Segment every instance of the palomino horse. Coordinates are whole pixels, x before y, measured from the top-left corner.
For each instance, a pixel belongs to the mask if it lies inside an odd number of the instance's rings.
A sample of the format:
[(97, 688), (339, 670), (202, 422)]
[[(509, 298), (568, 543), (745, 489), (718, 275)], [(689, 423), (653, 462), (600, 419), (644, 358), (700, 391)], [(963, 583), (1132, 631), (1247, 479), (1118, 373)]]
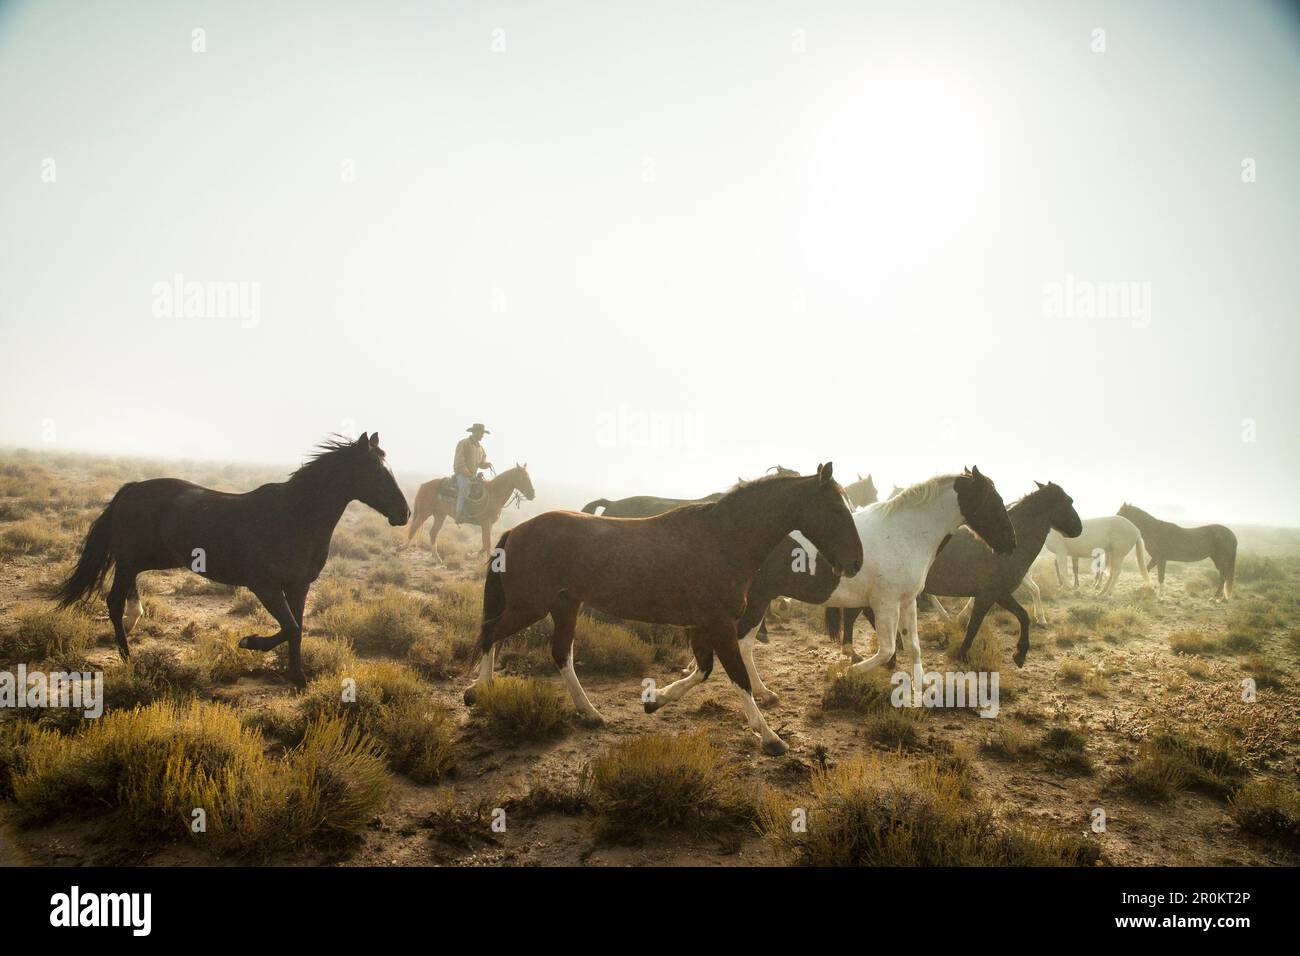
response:
[(1150, 584), (1142, 533), (1130, 520), (1119, 516), (1103, 516), (1083, 520), (1082, 533), (1072, 538), (1067, 538), (1053, 528), (1045, 538), (1045, 547), (1054, 555), (1058, 580), (1062, 587), (1066, 586), (1066, 556), (1072, 559), (1075, 589), (1079, 588), (1078, 573), (1078, 558), (1093, 558), (1094, 588), (1101, 587), (1104, 572), (1109, 568), (1110, 574), (1102, 591), (1103, 596), (1111, 593), (1121, 572), (1123, 562), (1130, 550), (1136, 549), (1138, 567), (1146, 584)]
[[(492, 526), (499, 520), (502, 511), (516, 491), (529, 501), (535, 499), (535, 491), (525, 465), (516, 463), (514, 467), (505, 471), (484, 483), (485, 495), (477, 505), (467, 503), (466, 508), (469, 513), (464, 522), (480, 525), (482, 534), (482, 549), (473, 556), (488, 554), (490, 547)], [(437, 538), (446, 519), (455, 514), (455, 496), (444, 497), (439, 494), (439, 486), (451, 479), (442, 477), (425, 482), (418, 490), (406, 546), (410, 545), (426, 519), (431, 516), (435, 519), (430, 532), (430, 544), (434, 560), (438, 564), (444, 563), (437, 549)]]
[(615, 519), (553, 510), (534, 517), (501, 535), (485, 581), (478, 680), (465, 692), (466, 703), (473, 703), (478, 687), (492, 680), (494, 645), (550, 614), (553, 622), (552, 655), (579, 713), (590, 723), (604, 722), (583, 691), (573, 667), (574, 628), (583, 604), (619, 618), (688, 627), (697, 671), (653, 695), (644, 705), (648, 713), (670, 702), (711, 674), (715, 654), (739, 692), (750, 728), (760, 735), (765, 753), (783, 754), (789, 747), (769, 728), (755, 702), (737, 643), (737, 623), (745, 610), (747, 593), (754, 574), (778, 542), (797, 528), (819, 547), (832, 571), (858, 572), (862, 562), (861, 543), (829, 462), (808, 477), (769, 476), (741, 485), (716, 502), (682, 507), (648, 519)]
[(739, 628), (741, 653), (752, 685), (760, 696), (772, 702), (775, 697), (758, 676), (753, 659), (753, 634), (773, 598), (781, 595), (824, 606), (859, 608), (865, 606), (876, 607), (881, 650), (890, 652), (852, 666), (863, 669), (877, 666), (893, 656), (896, 629), (901, 622), (903, 637), (911, 642), (914, 664), (920, 667), (920, 651), (916, 628), (916, 601), (937, 551), (964, 522), (1001, 555), (1016, 548), (1016, 536), (1002, 500), (992, 481), (975, 469), (962, 474), (939, 476), (911, 487), (889, 501), (876, 503), (852, 514), (864, 555), (863, 572), (838, 580), (821, 569), (816, 543), (793, 534), (770, 553), (753, 583)]
[[(963, 661), (987, 614), (994, 602), (1014, 614), (1020, 625), (1020, 638), (1013, 661), (1023, 668), (1029, 646), (1030, 618), (1013, 595), (1025, 579), (1029, 568), (1038, 555), (1049, 530), (1054, 529), (1067, 538), (1075, 537), (1082, 532), (1082, 523), (1073, 506), (1073, 500), (1057, 485), (1048, 482), (1008, 507), (1007, 514), (1015, 531), (1016, 549), (1010, 554), (993, 554), (968, 528), (959, 528), (938, 555), (926, 577), (925, 592), (933, 596), (970, 597), (974, 604), (959, 655)], [(851, 648), (852, 625), (858, 610), (845, 608), (841, 643)], [(827, 608), (828, 630), (833, 638), (839, 631), (839, 609)], [(873, 619), (872, 609), (864, 608), (869, 621)], [(892, 658), (886, 666), (893, 667), (896, 659)]]
[(1163, 592), (1166, 563), (1171, 560), (1178, 562), (1192, 562), (1210, 558), (1219, 574), (1219, 584), (1215, 600), (1230, 598), (1235, 569), (1237, 538), (1229, 528), (1219, 524), (1188, 528), (1158, 519), (1134, 505), (1125, 502), (1117, 513), (1138, 526), (1151, 557), (1147, 568), (1156, 567), (1160, 591)]
[(308, 591), (327, 560), (332, 532), (350, 502), (357, 499), (384, 515), (394, 527), (405, 524), (411, 513), (387, 463), (377, 433), (351, 442), (330, 440), (285, 482), (267, 484), (245, 494), (221, 493), (177, 479), (162, 478), (124, 484), (89, 529), (77, 566), (56, 593), (65, 608), (99, 590), (112, 565), (117, 567), (106, 602), (121, 657), (129, 657), (127, 635), (140, 615), (136, 576), (143, 571), (188, 567), (207, 578), (251, 590), (280, 625), (274, 636), (245, 636), (238, 642), (241, 648), (266, 651), (289, 641), (289, 678), (299, 689), (305, 686), (300, 653), (303, 615)]

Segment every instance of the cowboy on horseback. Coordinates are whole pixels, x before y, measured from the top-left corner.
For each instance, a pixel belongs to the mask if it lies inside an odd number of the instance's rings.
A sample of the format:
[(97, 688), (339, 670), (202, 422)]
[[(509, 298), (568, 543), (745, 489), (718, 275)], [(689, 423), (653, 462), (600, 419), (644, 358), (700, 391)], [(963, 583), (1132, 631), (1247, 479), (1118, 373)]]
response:
[(467, 431), (469, 436), (460, 440), (455, 447), (453, 470), (456, 481), (457, 493), (455, 519), (458, 524), (463, 523), (467, 517), (464, 509), (471, 492), (472, 482), (479, 480), (479, 470), (492, 467), (480, 442), (483, 436), (490, 433), (482, 423), (474, 423)]

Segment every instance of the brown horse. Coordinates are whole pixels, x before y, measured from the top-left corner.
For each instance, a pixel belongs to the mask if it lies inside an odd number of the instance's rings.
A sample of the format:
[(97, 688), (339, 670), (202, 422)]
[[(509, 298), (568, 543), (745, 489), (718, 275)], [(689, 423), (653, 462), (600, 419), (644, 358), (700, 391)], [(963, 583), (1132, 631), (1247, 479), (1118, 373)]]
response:
[(793, 530), (801, 530), (835, 570), (855, 575), (862, 564), (862, 548), (841, 488), (834, 480), (830, 462), (808, 477), (770, 476), (742, 484), (716, 502), (683, 506), (656, 517), (632, 519), (608, 518), (557, 510), (533, 517), (502, 535), (490, 563), (484, 589), (478, 682), (465, 691), (466, 704), (474, 702), (478, 686), (491, 682), (495, 644), (550, 614), (553, 622), (552, 655), (578, 711), (590, 724), (604, 721), (584, 693), (573, 668), (574, 629), (583, 603), (618, 618), (689, 627), (697, 668), (695, 674), (645, 698), (645, 711), (652, 712), (710, 675), (715, 654), (740, 694), (749, 725), (761, 737), (764, 751), (781, 755), (789, 748), (767, 725), (755, 703), (737, 641), (737, 624), (743, 614), (752, 578), (772, 548)]
[(1157, 568), (1159, 589), (1163, 593), (1166, 565), (1168, 561), (1193, 562), (1209, 558), (1220, 575), (1215, 600), (1225, 600), (1231, 597), (1238, 543), (1235, 534), (1228, 528), (1219, 524), (1187, 528), (1156, 518), (1135, 505), (1124, 503), (1117, 513), (1132, 522), (1139, 530), (1150, 557), (1147, 569)]
[[(492, 526), (499, 520), (502, 510), (517, 491), (526, 500), (533, 500), (536, 494), (525, 464), (516, 463), (514, 467), (484, 482), (485, 496), (477, 503), (467, 502), (466, 507), (468, 514), (464, 523), (479, 524), (482, 532), (482, 549), (474, 556), (486, 554), (490, 548)], [(455, 513), (456, 501), (452, 479), (448, 477), (439, 477), (422, 484), (417, 493), (406, 546), (411, 544), (424, 521), (431, 516), (435, 519), (430, 534), (431, 550), (436, 563), (443, 564), (436, 542), (444, 521)], [(451, 484), (451, 497), (440, 496), (439, 489), (444, 482)]]

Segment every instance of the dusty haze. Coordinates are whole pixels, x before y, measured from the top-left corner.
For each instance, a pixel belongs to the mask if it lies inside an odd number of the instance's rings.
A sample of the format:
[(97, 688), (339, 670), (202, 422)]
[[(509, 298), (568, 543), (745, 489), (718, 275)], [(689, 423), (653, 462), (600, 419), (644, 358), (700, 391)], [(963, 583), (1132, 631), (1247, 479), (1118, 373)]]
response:
[[(0, 5), (0, 408), (0, 445), (295, 464), (326, 432), (377, 430), (403, 478), (448, 472), (453, 446), (473, 420), (489, 424), (488, 452), (499, 467), (526, 460), (540, 493), (563, 487), (605, 494), (703, 495), (778, 463), (806, 471), (831, 458), (844, 478), (871, 471), (881, 489), (978, 463), (1009, 499), (1050, 478), (1068, 488), (1084, 514), (1111, 513), (1126, 499), (1174, 519), (1298, 525), (1297, 249), (1300, 245), (1300, 20), (1282, 4), (1155, 3), (1106, 7), (921, 3), (578, 4), (314, 4), (309, 13), (255, 3), (17, 4)], [(239, 282), (248, 312), (186, 315), (188, 283)], [(182, 302), (166, 301), (180, 275)]]

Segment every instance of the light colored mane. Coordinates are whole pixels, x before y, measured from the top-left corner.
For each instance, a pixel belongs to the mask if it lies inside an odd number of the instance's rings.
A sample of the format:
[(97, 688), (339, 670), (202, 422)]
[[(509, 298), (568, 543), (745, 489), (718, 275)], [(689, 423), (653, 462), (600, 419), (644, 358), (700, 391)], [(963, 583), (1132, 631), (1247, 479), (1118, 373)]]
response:
[(917, 508), (928, 504), (947, 487), (950, 487), (958, 476), (954, 474), (936, 476), (908, 487), (897, 495), (878, 504), (879, 513), (887, 517), (897, 511)]

